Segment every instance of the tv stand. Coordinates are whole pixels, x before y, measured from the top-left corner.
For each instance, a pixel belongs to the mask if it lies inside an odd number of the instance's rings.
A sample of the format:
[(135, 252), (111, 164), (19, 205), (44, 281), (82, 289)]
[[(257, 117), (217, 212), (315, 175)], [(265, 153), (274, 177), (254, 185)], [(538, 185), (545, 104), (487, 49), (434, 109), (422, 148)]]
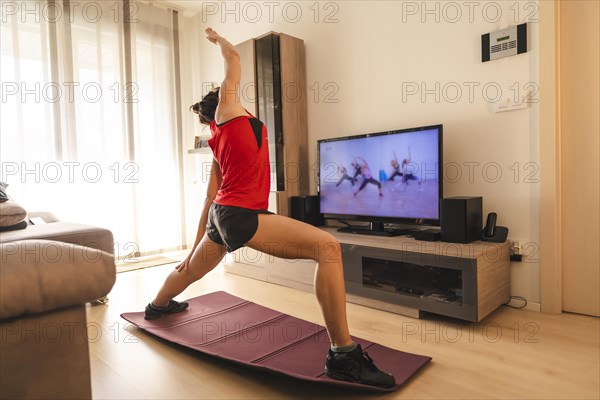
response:
[[(322, 229), (333, 234), (341, 244), (346, 288), (348, 301), (377, 308), (401, 306), (410, 310), (407, 315), (419, 317), (423, 311), (475, 322), (481, 320), (510, 298), (510, 267), (508, 242), (500, 243), (476, 242), (465, 244), (438, 242), (422, 242), (409, 237), (387, 238), (373, 238), (344, 234), (327, 227)], [(397, 313), (405, 314), (404, 309)]]
[(405, 235), (411, 231), (408, 229), (385, 229), (385, 223), (371, 222), (369, 226), (349, 226), (338, 228), (336, 232), (344, 233), (361, 234), (365, 235), (384, 236), (389, 237)]

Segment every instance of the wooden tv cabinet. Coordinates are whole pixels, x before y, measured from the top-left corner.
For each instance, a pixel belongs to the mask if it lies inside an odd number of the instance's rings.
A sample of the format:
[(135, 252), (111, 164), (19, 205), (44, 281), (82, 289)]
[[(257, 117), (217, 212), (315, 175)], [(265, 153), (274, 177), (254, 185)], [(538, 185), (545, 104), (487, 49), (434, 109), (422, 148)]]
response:
[[(510, 264), (508, 243), (475, 242), (468, 244), (417, 241), (413, 238), (401, 236), (387, 237), (340, 233), (334, 227), (323, 227), (340, 241), (343, 256), (347, 301), (414, 317), (419, 319), (424, 311), (470, 321), (480, 321), (510, 298)], [(297, 260), (283, 260), (243, 247), (225, 263), (225, 271), (311, 292), (315, 265), (313, 261)]]

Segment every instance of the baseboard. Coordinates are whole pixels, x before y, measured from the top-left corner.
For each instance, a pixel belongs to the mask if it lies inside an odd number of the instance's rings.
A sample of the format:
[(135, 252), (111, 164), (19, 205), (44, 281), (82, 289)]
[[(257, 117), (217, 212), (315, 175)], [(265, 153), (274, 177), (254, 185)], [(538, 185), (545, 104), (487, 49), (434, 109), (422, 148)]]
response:
[(541, 312), (541, 304), (539, 303), (532, 302), (528, 302), (526, 306), (524, 308), (528, 310), (539, 312)]

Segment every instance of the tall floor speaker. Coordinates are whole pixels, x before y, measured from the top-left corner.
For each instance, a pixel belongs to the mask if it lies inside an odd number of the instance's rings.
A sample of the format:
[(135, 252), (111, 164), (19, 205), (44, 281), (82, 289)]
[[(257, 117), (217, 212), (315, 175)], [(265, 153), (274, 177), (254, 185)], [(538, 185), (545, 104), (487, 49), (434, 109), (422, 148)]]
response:
[(324, 225), (324, 220), (323, 216), (320, 212), (319, 196), (291, 196), (291, 217), (315, 226), (320, 226)]
[(459, 243), (468, 243), (482, 239), (482, 223), (483, 219), (482, 212), (482, 197), (452, 197), (442, 199), (441, 208), (441, 240), (446, 242)]

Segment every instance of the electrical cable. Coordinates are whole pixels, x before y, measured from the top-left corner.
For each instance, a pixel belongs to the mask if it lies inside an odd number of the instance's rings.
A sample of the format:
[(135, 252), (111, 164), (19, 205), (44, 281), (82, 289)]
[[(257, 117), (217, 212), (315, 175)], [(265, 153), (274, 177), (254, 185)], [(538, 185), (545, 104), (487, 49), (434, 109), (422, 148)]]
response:
[[(508, 300), (505, 303), (501, 304), (515, 309), (522, 309), (526, 307), (528, 303), (528, 302), (524, 297), (520, 296), (509, 296)], [(514, 306), (509, 304), (509, 303), (514, 300), (521, 301), (524, 303), (520, 306)]]

